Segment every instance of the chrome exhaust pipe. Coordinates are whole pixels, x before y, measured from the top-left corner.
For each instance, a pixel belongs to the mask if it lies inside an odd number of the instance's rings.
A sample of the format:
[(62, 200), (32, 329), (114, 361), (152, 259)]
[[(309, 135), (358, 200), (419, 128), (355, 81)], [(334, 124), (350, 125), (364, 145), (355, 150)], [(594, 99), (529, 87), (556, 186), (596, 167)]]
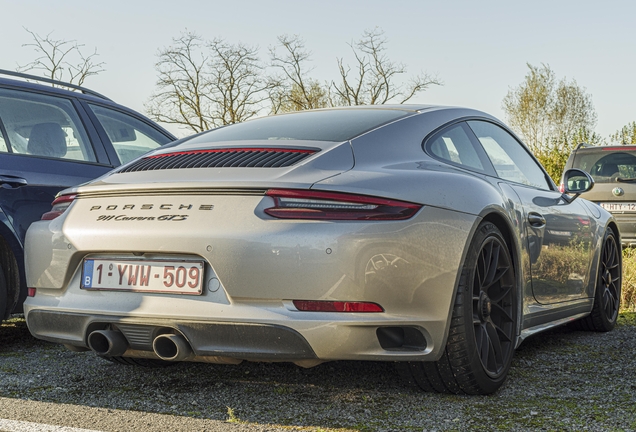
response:
[(89, 334), (88, 339), (88, 345), (96, 354), (103, 356), (121, 356), (128, 348), (128, 343), (123, 334), (117, 331), (107, 330), (97, 330)]
[(168, 361), (181, 361), (191, 356), (193, 353), (192, 349), (189, 344), (183, 336), (174, 334), (163, 334), (156, 337), (153, 342), (153, 349), (155, 353), (160, 359)]

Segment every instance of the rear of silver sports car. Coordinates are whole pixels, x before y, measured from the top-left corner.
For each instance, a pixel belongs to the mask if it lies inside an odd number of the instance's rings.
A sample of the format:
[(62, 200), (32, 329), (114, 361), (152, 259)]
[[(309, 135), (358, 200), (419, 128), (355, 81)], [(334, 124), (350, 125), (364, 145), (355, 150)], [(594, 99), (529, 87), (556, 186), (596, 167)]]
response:
[[(290, 361), (306, 367), (330, 360), (437, 360), (447, 337), (451, 307), (466, 244), (477, 217), (389, 196), (387, 192), (362, 194), (336, 187), (327, 180), (354, 168), (351, 143), (309, 143), (277, 148), (222, 146), (178, 152), (170, 151), (142, 159), (92, 184), (73, 189), (58, 198), (51, 213), (30, 227), (26, 241), (28, 296), (24, 311), (30, 331), (38, 338), (63, 344), (74, 350), (92, 350), (105, 357), (157, 358), (162, 360), (237, 363), (241, 361)], [(211, 169), (194, 165), (203, 157), (224, 157), (229, 152), (246, 161), (245, 165)], [(288, 165), (265, 166), (256, 159), (277, 156), (299, 159)]]

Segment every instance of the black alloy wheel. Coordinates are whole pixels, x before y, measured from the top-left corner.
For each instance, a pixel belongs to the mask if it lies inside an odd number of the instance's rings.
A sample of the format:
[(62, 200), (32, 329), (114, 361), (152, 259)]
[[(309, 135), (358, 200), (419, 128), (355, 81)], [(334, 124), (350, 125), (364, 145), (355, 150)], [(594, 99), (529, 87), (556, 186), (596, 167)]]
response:
[(605, 234), (602, 247), (597, 275), (594, 303), (590, 315), (576, 322), (578, 328), (583, 330), (603, 332), (611, 331), (616, 324), (620, 307), (621, 295), (622, 256), (620, 247), (615, 234), (612, 229), (608, 229)]
[(499, 376), (506, 370), (514, 349), (514, 295), (515, 280), (510, 255), (506, 246), (498, 236), (491, 236), (486, 239), (481, 247), (474, 276), (472, 305), (475, 342), (481, 363), (486, 373), (490, 376), (495, 378)]
[(401, 372), (424, 391), (461, 394), (492, 394), (503, 384), (510, 367), (516, 342), (518, 305), (516, 271), (509, 248), (500, 230), (491, 222), (481, 222), (470, 245), (462, 270), (453, 307), (448, 339), (442, 357), (437, 362), (410, 362), (406, 365), (397, 364)]
[(615, 322), (618, 314), (620, 304), (621, 282), (621, 261), (619, 249), (614, 235), (606, 236), (601, 257), (597, 289), (601, 289), (601, 306), (605, 315), (609, 321)]

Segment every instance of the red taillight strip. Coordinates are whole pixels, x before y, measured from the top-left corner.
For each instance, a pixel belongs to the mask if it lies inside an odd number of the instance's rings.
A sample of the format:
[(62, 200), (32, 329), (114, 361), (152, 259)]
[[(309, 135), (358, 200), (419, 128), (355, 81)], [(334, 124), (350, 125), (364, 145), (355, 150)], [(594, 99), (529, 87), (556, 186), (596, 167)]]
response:
[(227, 148), (223, 149), (209, 149), (185, 151), (167, 153), (148, 156), (143, 159), (154, 159), (182, 155), (213, 153), (224, 153), (247, 152), (260, 152), (283, 153), (304, 153), (311, 154), (316, 152), (315, 150), (307, 149), (276, 148), (275, 148)]
[(357, 195), (345, 193), (308, 190), (280, 189), (271, 189), (265, 193), (274, 199), (275, 205), (264, 210), (266, 214), (277, 218), (286, 219), (340, 220), (401, 220), (410, 218), (421, 209), (422, 205), (413, 203), (363, 195)]
[(63, 214), (73, 201), (76, 198), (77, 194), (70, 194), (68, 195), (63, 195), (56, 197), (52, 203), (52, 209), (41, 216), (41, 220), (50, 220), (54, 219)]
[(636, 150), (636, 146), (625, 145), (623, 146), (601, 146), (602, 151), (609, 151), (628, 150)]
[(354, 312), (375, 313), (384, 312), (384, 309), (378, 304), (370, 302), (366, 302), (326, 301), (293, 300), (293, 304), (299, 311), (320, 312)]

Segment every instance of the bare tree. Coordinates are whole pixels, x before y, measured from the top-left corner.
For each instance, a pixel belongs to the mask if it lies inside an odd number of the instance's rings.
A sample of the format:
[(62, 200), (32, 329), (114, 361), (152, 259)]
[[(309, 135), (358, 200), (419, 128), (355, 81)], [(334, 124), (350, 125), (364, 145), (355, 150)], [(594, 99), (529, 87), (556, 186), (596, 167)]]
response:
[(377, 28), (364, 31), (362, 38), (354, 44), (350, 44), (356, 63), (353, 67), (346, 64), (342, 58), (338, 59), (338, 65), (341, 79), (339, 83), (333, 82), (331, 86), (336, 98), (334, 104), (345, 105), (383, 104), (394, 100), (400, 103), (405, 103), (417, 94), (425, 90), (432, 85), (442, 85), (438, 79), (425, 73), (410, 78), (409, 82), (405, 84), (397, 84), (396, 80), (398, 76), (406, 73), (406, 67), (402, 64), (391, 61), (385, 53), (387, 41), (382, 30)]
[(211, 52), (210, 73), (210, 80), (211, 94), (207, 96), (212, 103), (214, 120), (220, 125), (232, 124), (246, 120), (258, 114), (262, 107), (262, 102), (268, 99), (267, 92), (269, 86), (262, 72), (263, 68), (258, 59), (258, 49), (242, 44), (231, 45), (220, 39), (215, 39), (208, 45)]
[(159, 74), (159, 78), (156, 84), (158, 91), (152, 95), (146, 108), (151, 118), (157, 121), (172, 124), (184, 125), (196, 132), (204, 131), (214, 126), (204, 95), (209, 92), (209, 84), (205, 76), (205, 68), (209, 59), (201, 50), (203, 41), (197, 34), (188, 32), (177, 38), (173, 38), (173, 45), (160, 50), (158, 54), (159, 60), (155, 66)]
[[(304, 41), (297, 35), (292, 36), (282, 35), (278, 37), (278, 46), (269, 48), (271, 62), (271, 66), (277, 69), (282, 74), (270, 78), (271, 87), (270, 96), (272, 113), (294, 111), (309, 109), (323, 108), (329, 106), (328, 93), (328, 87), (322, 85), (316, 80), (309, 78), (308, 74), (314, 69), (306, 69), (306, 63), (310, 61), (311, 53), (305, 50)], [(280, 49), (283, 53), (279, 54)]]
[(74, 40), (52, 39), (52, 32), (43, 37), (25, 28), (25, 30), (33, 37), (33, 42), (21, 45), (24, 47), (31, 47), (40, 55), (32, 62), (22, 66), (18, 66), (17, 70), (22, 72), (29, 71), (39, 71), (43, 72), (45, 77), (56, 80), (65, 81), (79, 85), (82, 85), (87, 78), (104, 71), (104, 62), (96, 62), (97, 52), (96, 48), (91, 55), (86, 56), (82, 51), (83, 44), (79, 44)]
[(261, 110), (261, 105), (267, 98), (268, 85), (262, 73), (263, 68), (257, 57), (258, 49), (241, 44), (232, 45), (220, 39), (207, 42), (195, 33), (187, 32), (173, 40), (173, 45), (159, 51), (156, 67), (158, 73), (157, 90), (151, 97), (146, 107), (150, 117), (157, 121), (185, 126), (195, 132), (199, 132), (223, 125), (243, 121), (257, 114)]

